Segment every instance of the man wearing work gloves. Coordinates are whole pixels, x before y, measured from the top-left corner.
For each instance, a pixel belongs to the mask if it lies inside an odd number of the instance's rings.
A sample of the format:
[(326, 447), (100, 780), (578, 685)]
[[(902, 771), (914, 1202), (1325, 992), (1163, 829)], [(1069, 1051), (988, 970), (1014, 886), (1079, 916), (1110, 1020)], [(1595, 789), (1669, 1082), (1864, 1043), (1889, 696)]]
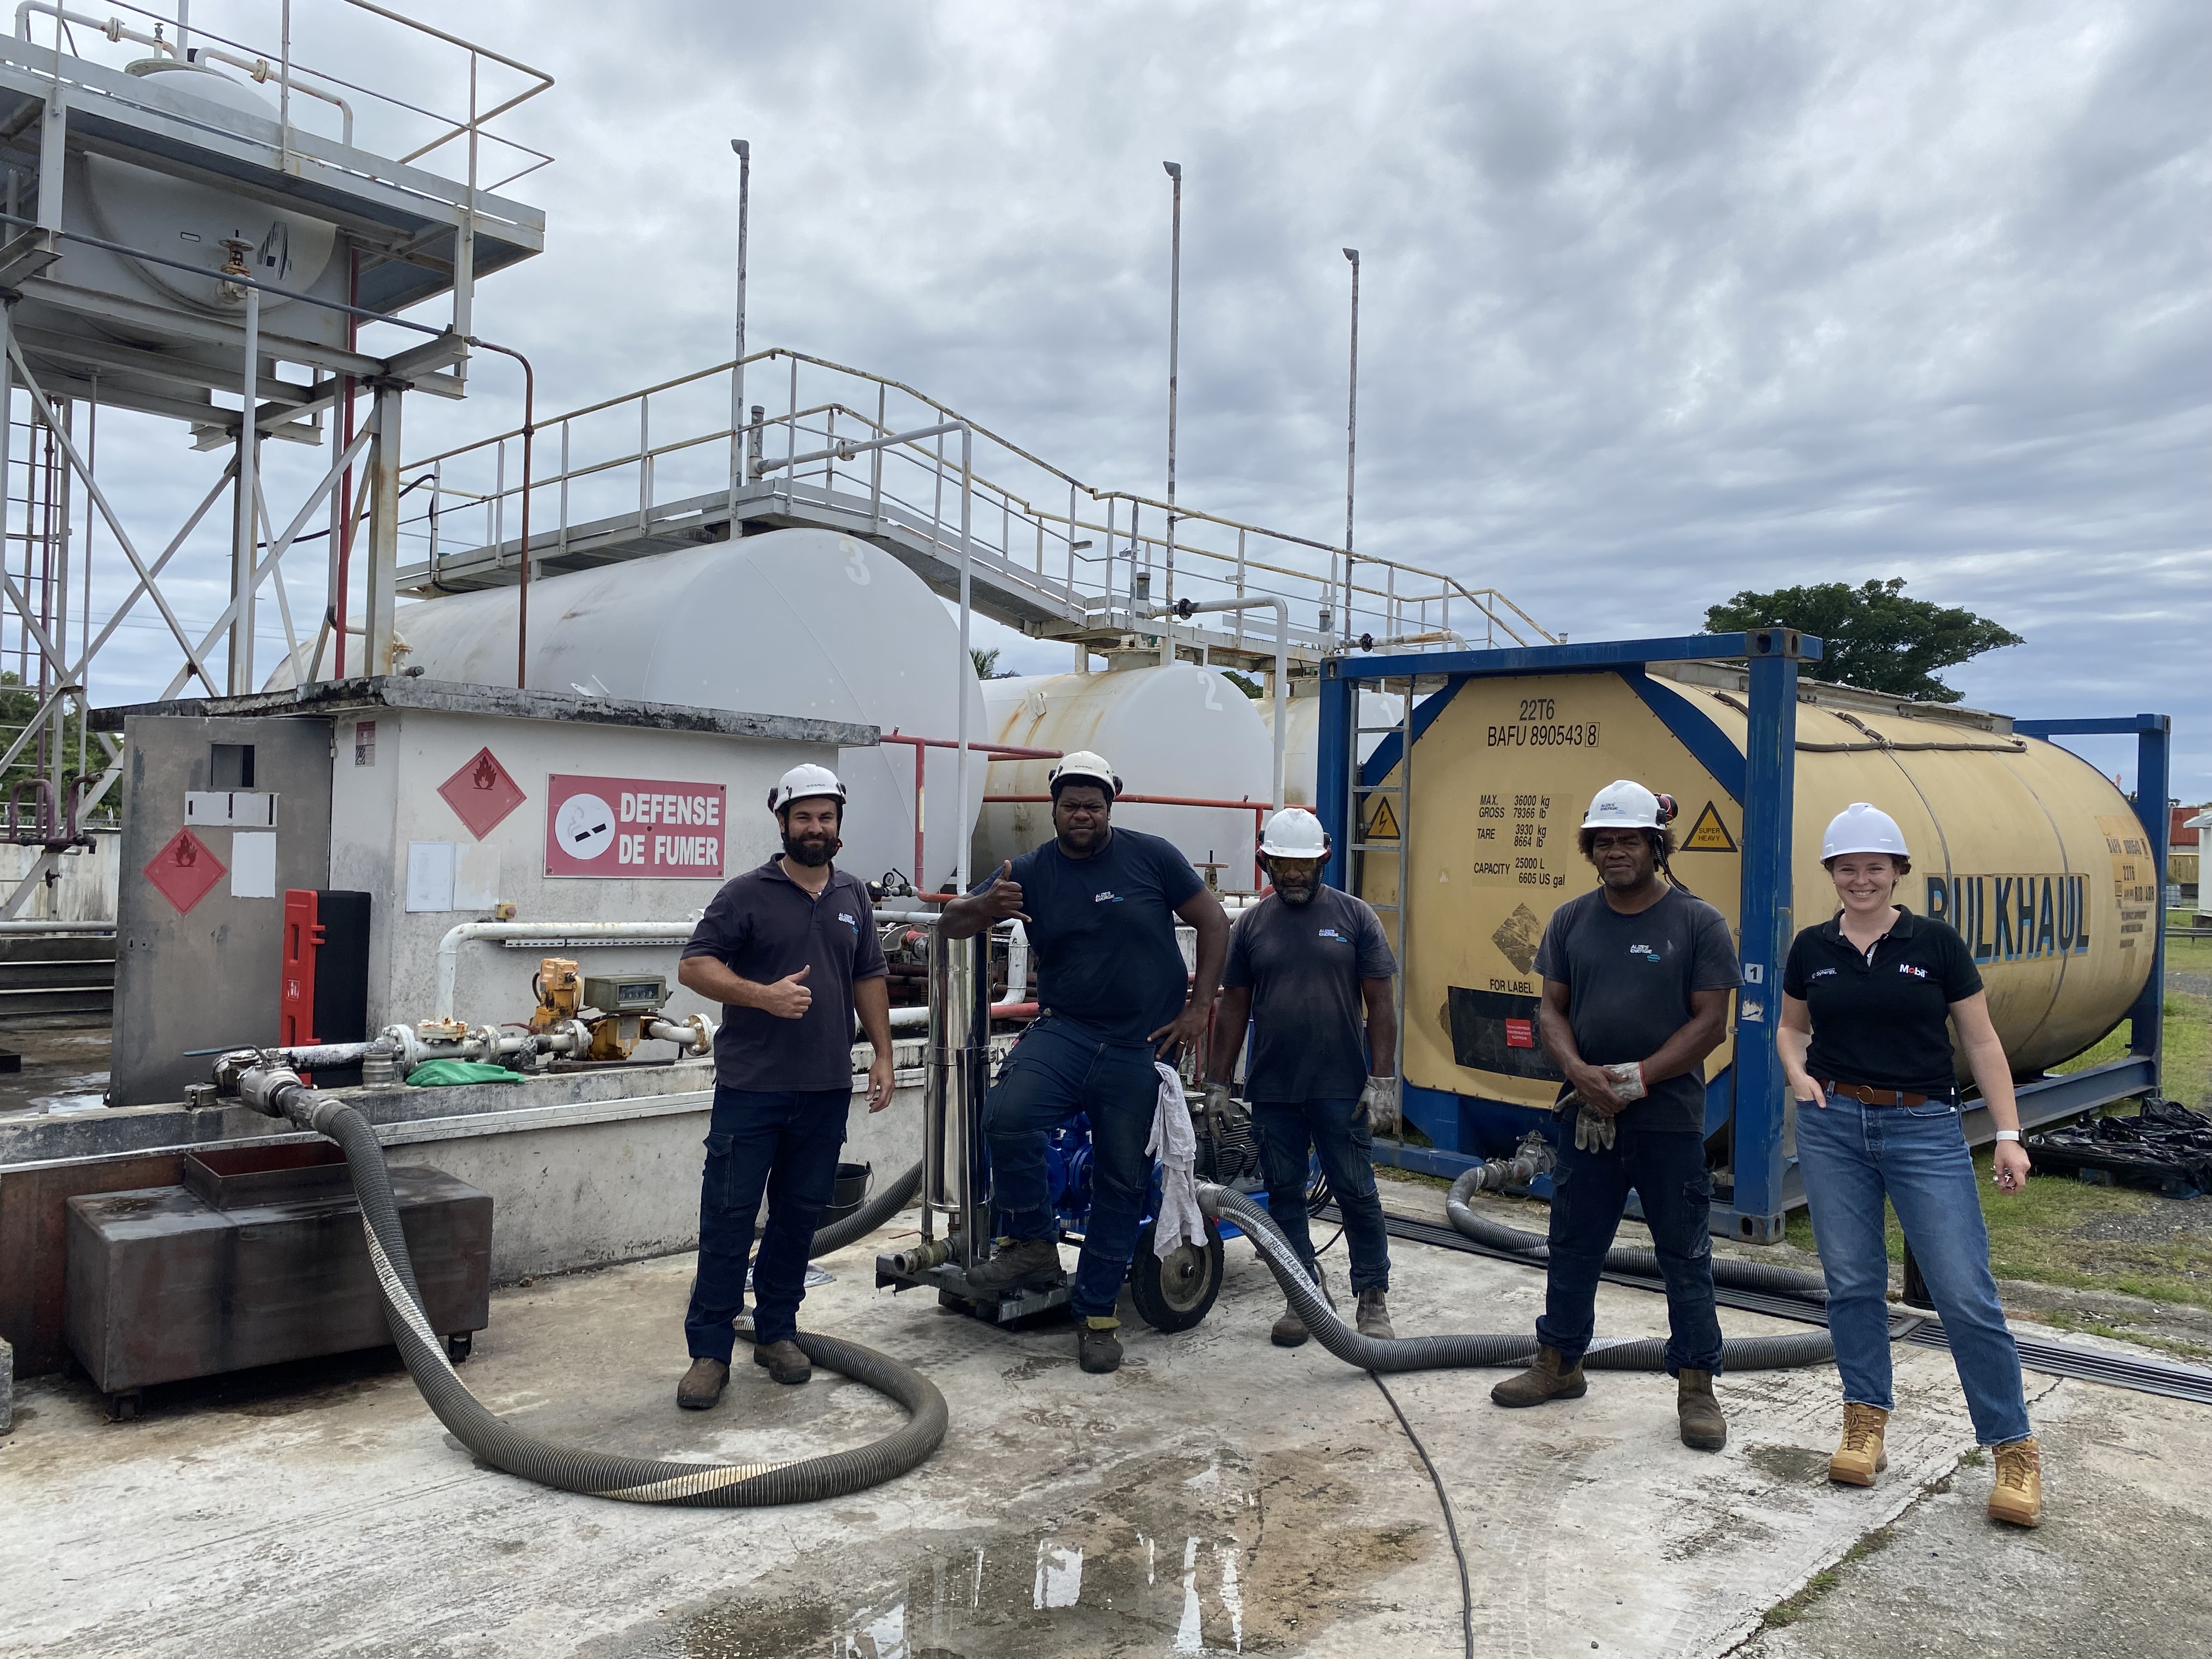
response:
[(678, 1386), (678, 1405), (688, 1410), (712, 1407), (726, 1385), (756, 1218), (765, 1192), (769, 1212), (753, 1270), (756, 1359), (778, 1383), (806, 1383), (811, 1365), (795, 1340), (811, 1243), (822, 1211), (831, 1197), (852, 1098), (852, 1036), (856, 1012), (875, 1054), (868, 1076), (868, 1109), (878, 1112), (890, 1103), (894, 1085), (886, 965), (866, 885), (830, 861), (839, 847), (846, 789), (829, 769), (807, 763), (787, 771), (769, 796), (785, 852), (727, 883), (708, 906), (679, 961), (679, 982), (724, 1006), (715, 1041), (715, 1086), (703, 1175), (698, 1268), (684, 1325), (692, 1363)]
[(1565, 1078), (1550, 1220), (1547, 1310), (1536, 1327), (1540, 1349), (1534, 1366), (1492, 1390), (1497, 1405), (1524, 1407), (1587, 1392), (1581, 1361), (1593, 1335), (1595, 1287), (1632, 1188), (1638, 1193), (1666, 1284), (1670, 1329), (1666, 1369), (1677, 1376), (1680, 1438), (1692, 1449), (1717, 1450), (1726, 1443), (1726, 1422), (1711, 1389), (1723, 1351), (1711, 1277), (1702, 1061), (1723, 1039), (1729, 993), (1741, 981), (1723, 917), (1659, 873), (1673, 849), (1672, 805), (1634, 781), (1619, 781), (1599, 791), (1583, 820), (1579, 847), (1596, 868), (1601, 886), (1559, 906), (1547, 926), (1534, 963), (1542, 980), (1541, 1046)]
[[(983, 1120), (992, 1165), (992, 1201), (1010, 1228), (993, 1258), (969, 1272), (969, 1285), (987, 1293), (1063, 1282), (1047, 1171), (1048, 1131), (1081, 1112), (1088, 1115), (1093, 1149), (1093, 1199), (1069, 1306), (1079, 1327), (1078, 1359), (1085, 1372), (1113, 1372), (1121, 1361), (1114, 1309), (1134, 1249), (1151, 1176), (1146, 1150), (1162, 1081), (1153, 1064), (1204, 1036), (1213, 1004), (1230, 931), (1222, 908), (1176, 847), (1162, 838), (1111, 827), (1111, 805), (1122, 786), (1103, 757), (1081, 750), (1061, 758), (1049, 775), (1055, 838), (1001, 866), (978, 892), (949, 902), (938, 926), (942, 938), (970, 938), (1002, 919), (1022, 918), (1037, 961), (1040, 1012), (1006, 1060), (987, 1097)], [(1188, 976), (1175, 933), (1178, 916), (1196, 930), (1195, 970)]]
[[(1210, 1056), (1206, 1109), (1218, 1127), (1228, 1112), (1231, 1079), (1249, 1018), (1253, 1042), (1245, 1087), (1259, 1143), (1270, 1213), (1326, 1297), (1328, 1290), (1311, 1244), (1305, 1204), (1310, 1149), (1317, 1151), (1328, 1188), (1343, 1213), (1358, 1328), (1364, 1336), (1393, 1337), (1386, 1302), (1389, 1268), (1385, 1227), (1370, 1158), (1372, 1132), (1395, 1133), (1399, 1115), (1393, 955), (1375, 912), (1359, 898), (1320, 882), (1330, 842), (1316, 817), (1302, 808), (1287, 808), (1269, 819), (1260, 849), (1274, 890), (1241, 915), (1232, 933)], [(1308, 1328), (1292, 1305), (1275, 1322), (1270, 1336), (1281, 1347), (1306, 1342)]]

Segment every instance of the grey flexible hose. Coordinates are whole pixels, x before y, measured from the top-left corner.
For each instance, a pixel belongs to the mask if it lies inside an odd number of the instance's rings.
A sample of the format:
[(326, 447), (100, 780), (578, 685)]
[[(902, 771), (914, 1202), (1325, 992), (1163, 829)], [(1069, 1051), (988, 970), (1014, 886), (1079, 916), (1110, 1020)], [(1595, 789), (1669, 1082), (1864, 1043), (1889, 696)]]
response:
[[(1537, 1344), (1533, 1334), (1451, 1335), (1385, 1339), (1368, 1338), (1344, 1322), (1325, 1300), (1266, 1209), (1239, 1193), (1210, 1183), (1198, 1185), (1200, 1207), (1211, 1219), (1231, 1219), (1250, 1237), (1301, 1320), (1329, 1352), (1355, 1366), (1378, 1372), (1525, 1365), (1534, 1362)], [(1778, 1369), (1826, 1364), (1833, 1359), (1832, 1342), (1826, 1330), (1784, 1336), (1727, 1340), (1723, 1346), (1723, 1370)], [(1665, 1341), (1651, 1338), (1589, 1349), (1581, 1363), (1589, 1370), (1654, 1370), (1665, 1369)]]
[[(1446, 1199), (1447, 1214), (1454, 1229), (1488, 1247), (1523, 1255), (1538, 1263), (1548, 1259), (1548, 1243), (1540, 1236), (1510, 1227), (1474, 1212), (1466, 1200), (1480, 1185), (1480, 1166), (1464, 1170), (1454, 1183)], [(1823, 1276), (1778, 1266), (1716, 1255), (1711, 1261), (1714, 1283), (1735, 1288), (1826, 1304), (1828, 1293)], [(1650, 1278), (1664, 1277), (1656, 1254), (1647, 1249), (1616, 1246), (1604, 1257), (1603, 1270)]]
[(920, 1373), (861, 1345), (811, 1334), (799, 1334), (797, 1344), (812, 1362), (861, 1382), (905, 1407), (910, 1419), (899, 1431), (862, 1447), (784, 1464), (725, 1465), (647, 1460), (568, 1449), (522, 1433), (477, 1401), (456, 1375), (422, 1310), (381, 1147), (368, 1121), (350, 1109), (301, 1087), (288, 1091), (280, 1100), (285, 1116), (334, 1140), (344, 1150), (392, 1332), (409, 1372), (435, 1415), (476, 1456), (508, 1473), (562, 1490), (635, 1503), (697, 1507), (750, 1507), (817, 1501), (878, 1486), (918, 1466), (935, 1451), (946, 1432), (949, 1414), (941, 1392)]
[(919, 1190), (923, 1165), (920, 1161), (889, 1183), (884, 1190), (850, 1215), (815, 1232), (810, 1246), (809, 1259), (823, 1256), (865, 1237), (907, 1207)]

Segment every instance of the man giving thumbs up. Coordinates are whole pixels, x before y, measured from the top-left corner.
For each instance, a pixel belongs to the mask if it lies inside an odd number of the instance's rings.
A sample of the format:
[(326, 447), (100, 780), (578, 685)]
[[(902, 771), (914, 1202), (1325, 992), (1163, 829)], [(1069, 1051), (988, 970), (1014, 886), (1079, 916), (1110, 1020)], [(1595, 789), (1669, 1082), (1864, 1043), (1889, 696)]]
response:
[(690, 1410), (713, 1407), (727, 1381), (736, 1317), (742, 1312), (753, 1222), (765, 1192), (769, 1211), (754, 1268), (756, 1360), (780, 1383), (805, 1383), (811, 1367), (794, 1340), (811, 1240), (833, 1189), (852, 1097), (851, 1036), (855, 1013), (875, 1053), (868, 1078), (868, 1109), (882, 1110), (892, 1099), (893, 1077), (887, 974), (866, 885), (831, 863), (840, 842), (846, 789), (829, 769), (806, 764), (788, 771), (769, 797), (785, 851), (726, 884), (705, 910), (678, 968), (682, 985), (724, 1006), (715, 1045), (716, 1082), (703, 1176), (698, 1265), (685, 1325), (691, 1364), (678, 1385), (678, 1405)]

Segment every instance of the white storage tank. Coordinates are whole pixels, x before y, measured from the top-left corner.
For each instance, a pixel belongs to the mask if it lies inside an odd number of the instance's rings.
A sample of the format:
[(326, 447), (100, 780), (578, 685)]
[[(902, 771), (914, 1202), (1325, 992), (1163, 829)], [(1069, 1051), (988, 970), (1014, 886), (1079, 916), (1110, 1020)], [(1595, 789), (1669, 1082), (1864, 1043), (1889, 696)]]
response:
[[(1155, 666), (983, 682), (992, 741), (1010, 746), (1098, 752), (1115, 766), (1127, 793), (1255, 802), (1264, 808), (1272, 802), (1273, 738), (1254, 702), (1216, 670), (1182, 662)], [(1116, 806), (1115, 823), (1168, 838), (1204, 873), (1210, 865), (1222, 890), (1243, 893), (1256, 890), (1255, 816), (1251, 811), (1130, 803)], [(1041, 803), (988, 805), (976, 828), (974, 865), (980, 872), (1036, 846), (1052, 836), (1049, 805)], [(989, 765), (989, 793), (1044, 795), (1052, 762), (1001, 760)]]
[[(1294, 695), (1286, 702), (1285, 753), (1285, 805), (1315, 809), (1316, 791), (1320, 702), (1316, 694)], [(1395, 724), (1401, 717), (1402, 697), (1396, 694), (1362, 690), (1358, 696), (1360, 725), (1370, 728)], [(1370, 732), (1361, 735), (1358, 751), (1364, 762), (1384, 739), (1384, 733)], [(1272, 698), (1263, 698), (1255, 703), (1273, 742), (1273, 711)]]
[[(535, 580), (530, 587), (531, 684), (534, 687), (748, 712), (872, 723), (885, 732), (953, 738), (961, 695), (968, 700), (969, 733), (980, 741), (989, 729), (975, 671), (959, 651), (957, 621), (916, 574), (874, 545), (827, 530), (790, 529)], [(498, 685), (514, 684), (517, 590), (507, 587), (423, 601), (399, 611), (394, 630), (410, 649), (401, 660), (432, 678)], [(851, 793), (840, 865), (869, 879), (892, 869), (911, 876), (914, 864), (914, 748), (891, 744), (842, 751), (838, 769)], [(957, 825), (953, 751), (931, 749), (925, 778), (926, 890), (943, 890), (975, 817)], [(766, 811), (764, 802), (732, 802), (732, 812)], [(971, 763), (979, 796), (984, 767)]]

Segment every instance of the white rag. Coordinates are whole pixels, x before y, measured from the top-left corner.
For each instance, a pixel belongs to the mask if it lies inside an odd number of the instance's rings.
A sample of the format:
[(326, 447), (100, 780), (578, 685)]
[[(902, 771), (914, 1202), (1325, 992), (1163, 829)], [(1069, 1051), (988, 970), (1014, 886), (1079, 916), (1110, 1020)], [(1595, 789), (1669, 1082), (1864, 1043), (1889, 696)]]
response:
[(1154, 1121), (1146, 1150), (1160, 1161), (1163, 1192), (1156, 1220), (1154, 1249), (1163, 1260), (1186, 1243), (1203, 1248), (1206, 1239), (1205, 1221), (1198, 1203), (1194, 1170), (1196, 1141), (1179, 1075), (1174, 1066), (1155, 1061), (1160, 1078)]

